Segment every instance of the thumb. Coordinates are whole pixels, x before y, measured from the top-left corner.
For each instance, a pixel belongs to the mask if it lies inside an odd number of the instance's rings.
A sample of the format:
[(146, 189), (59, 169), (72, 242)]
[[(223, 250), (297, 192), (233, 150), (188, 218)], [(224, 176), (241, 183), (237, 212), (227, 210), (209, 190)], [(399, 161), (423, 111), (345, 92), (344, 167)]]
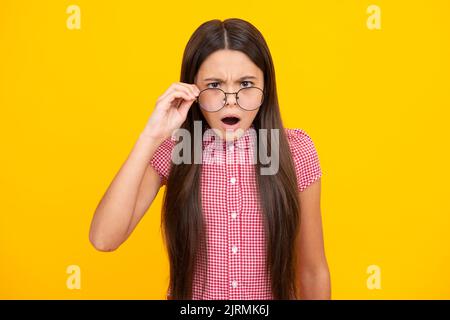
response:
[(181, 104), (179, 105), (178, 110), (180, 113), (183, 119), (185, 120), (187, 116), (187, 114), (191, 106), (195, 100), (183, 100)]

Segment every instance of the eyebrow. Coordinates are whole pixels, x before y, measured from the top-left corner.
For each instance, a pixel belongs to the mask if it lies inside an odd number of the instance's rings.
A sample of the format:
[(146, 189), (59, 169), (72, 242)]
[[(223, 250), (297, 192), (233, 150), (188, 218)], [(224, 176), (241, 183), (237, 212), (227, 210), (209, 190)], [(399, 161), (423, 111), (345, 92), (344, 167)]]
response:
[[(203, 79), (203, 81), (216, 81), (221, 83), (226, 82), (223, 79), (212, 77), (208, 78)], [(245, 76), (244, 76), (235, 81), (235, 82), (239, 82), (245, 79), (257, 79), (257, 77), (249, 75)]]

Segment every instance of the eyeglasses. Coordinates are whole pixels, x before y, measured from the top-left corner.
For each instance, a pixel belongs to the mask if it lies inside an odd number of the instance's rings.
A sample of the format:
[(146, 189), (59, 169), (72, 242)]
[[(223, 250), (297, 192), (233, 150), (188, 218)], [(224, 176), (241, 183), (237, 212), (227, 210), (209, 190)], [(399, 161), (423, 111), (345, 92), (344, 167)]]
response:
[(201, 108), (209, 112), (216, 112), (223, 108), (227, 102), (227, 94), (233, 94), (235, 95), (238, 106), (245, 110), (250, 111), (254, 110), (258, 108), (262, 105), (264, 98), (263, 90), (257, 87), (246, 87), (240, 89), (236, 92), (226, 92), (219, 88), (207, 88), (200, 91), (199, 95), (196, 100)]

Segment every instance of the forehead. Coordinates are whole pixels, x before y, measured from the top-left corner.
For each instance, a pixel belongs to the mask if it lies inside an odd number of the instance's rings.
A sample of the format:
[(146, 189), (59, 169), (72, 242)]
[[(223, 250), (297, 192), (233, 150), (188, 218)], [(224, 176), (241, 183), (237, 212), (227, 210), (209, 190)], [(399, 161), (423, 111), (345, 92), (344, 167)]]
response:
[(245, 75), (252, 75), (262, 79), (263, 75), (262, 70), (244, 53), (240, 51), (234, 50), (223, 49), (214, 52), (207, 57), (198, 70), (198, 75), (200, 79), (207, 76), (215, 76), (224, 79), (231, 77), (239, 77)]

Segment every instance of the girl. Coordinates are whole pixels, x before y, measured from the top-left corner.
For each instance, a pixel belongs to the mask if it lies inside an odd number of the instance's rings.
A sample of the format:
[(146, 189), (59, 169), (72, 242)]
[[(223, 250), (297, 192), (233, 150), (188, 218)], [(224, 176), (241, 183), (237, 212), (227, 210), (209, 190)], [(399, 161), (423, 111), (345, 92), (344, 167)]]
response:
[[(151, 204), (161, 186), (166, 186), (162, 211), (162, 227), (170, 263), (168, 299), (330, 299), (330, 278), (324, 250), (320, 206), (320, 179), (322, 174), (317, 153), (312, 140), (303, 129), (284, 129), (280, 116), (272, 58), (263, 36), (252, 24), (240, 19), (228, 19), (223, 21), (213, 20), (203, 23), (192, 35), (184, 51), (180, 81), (171, 85), (158, 99), (154, 110), (128, 158), (122, 166), (98, 205), (91, 224), (90, 241), (99, 251), (114, 251), (128, 238)], [(177, 128), (195, 137), (195, 124), (199, 124), (205, 139), (201, 140), (201, 152), (225, 161), (194, 162), (195, 145), (190, 138), (184, 138), (178, 143), (174, 133)], [(261, 150), (263, 145), (279, 163), (274, 174), (261, 174), (267, 163)], [(279, 133), (263, 139), (260, 135), (260, 128)], [(187, 161), (174, 163), (174, 154), (182, 155)], [(254, 164), (245, 154), (254, 155)], [(231, 161), (240, 158), (245, 161)]]

